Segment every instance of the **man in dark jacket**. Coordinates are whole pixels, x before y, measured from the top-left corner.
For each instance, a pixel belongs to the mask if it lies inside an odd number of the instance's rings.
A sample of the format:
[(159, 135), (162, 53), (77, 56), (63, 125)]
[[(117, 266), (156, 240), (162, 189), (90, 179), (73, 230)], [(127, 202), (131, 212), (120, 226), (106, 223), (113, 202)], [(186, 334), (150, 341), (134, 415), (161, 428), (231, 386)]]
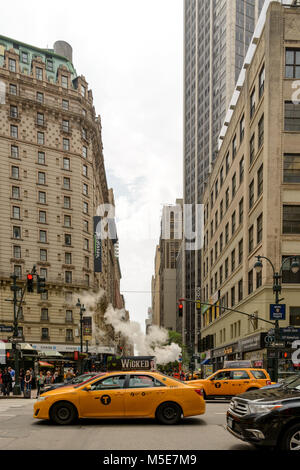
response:
[(10, 373), (9, 373), (7, 368), (5, 368), (3, 374), (2, 373), (3, 391), (3, 395), (5, 396), (9, 396), (10, 392), (10, 391), (12, 388), (12, 378)]

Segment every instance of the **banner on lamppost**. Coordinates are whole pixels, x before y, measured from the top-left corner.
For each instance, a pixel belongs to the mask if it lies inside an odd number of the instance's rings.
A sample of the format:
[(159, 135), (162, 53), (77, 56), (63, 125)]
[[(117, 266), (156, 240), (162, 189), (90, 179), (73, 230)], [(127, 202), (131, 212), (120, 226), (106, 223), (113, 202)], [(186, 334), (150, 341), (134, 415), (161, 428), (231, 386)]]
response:
[(101, 218), (100, 216), (96, 216), (93, 218), (94, 222), (94, 273), (98, 273), (102, 272), (102, 248), (101, 227)]
[(92, 340), (92, 317), (90, 316), (84, 316), (83, 319), (83, 325), (82, 323), (83, 331), (83, 339), (84, 341), (88, 341)]

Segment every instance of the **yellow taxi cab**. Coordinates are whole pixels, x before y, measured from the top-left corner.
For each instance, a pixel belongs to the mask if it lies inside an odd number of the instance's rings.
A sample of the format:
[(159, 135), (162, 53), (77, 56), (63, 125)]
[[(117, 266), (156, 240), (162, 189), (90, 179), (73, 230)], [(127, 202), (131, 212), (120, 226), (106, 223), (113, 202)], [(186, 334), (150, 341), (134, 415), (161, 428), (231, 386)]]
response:
[(263, 369), (247, 368), (228, 368), (226, 369), (219, 370), (205, 379), (197, 380), (193, 380), (186, 383), (189, 385), (203, 387), (204, 393), (204, 398), (231, 397), (251, 390), (255, 390), (264, 386), (271, 384), (271, 380), (267, 371)]
[(34, 417), (38, 419), (52, 420), (57, 424), (70, 424), (78, 418), (155, 418), (162, 424), (177, 424), (182, 417), (194, 416), (204, 414), (206, 406), (203, 396), (203, 390), (201, 386), (190, 386), (175, 379), (154, 371), (131, 371), (107, 372), (99, 378), (90, 379), (88, 383), (65, 387), (47, 392), (38, 398), (34, 405)]

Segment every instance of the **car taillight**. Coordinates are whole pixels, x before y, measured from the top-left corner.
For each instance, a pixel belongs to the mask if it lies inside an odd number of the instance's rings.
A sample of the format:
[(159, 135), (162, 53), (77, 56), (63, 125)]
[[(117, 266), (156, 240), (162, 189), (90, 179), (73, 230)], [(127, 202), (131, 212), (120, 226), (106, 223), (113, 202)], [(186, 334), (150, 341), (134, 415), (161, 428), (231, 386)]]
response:
[(201, 396), (203, 397), (203, 389), (195, 389), (195, 392)]
[(266, 384), (269, 385), (271, 385), (271, 381), (269, 380), (267, 380)]

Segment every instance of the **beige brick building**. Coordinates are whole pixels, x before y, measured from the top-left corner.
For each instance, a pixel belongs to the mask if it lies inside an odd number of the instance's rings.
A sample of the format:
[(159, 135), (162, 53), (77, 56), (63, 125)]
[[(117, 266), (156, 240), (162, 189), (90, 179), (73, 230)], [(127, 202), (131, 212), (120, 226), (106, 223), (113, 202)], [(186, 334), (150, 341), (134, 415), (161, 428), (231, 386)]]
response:
[[(121, 273), (118, 259), (115, 255), (114, 240), (102, 240), (102, 273), (94, 274), (94, 234), (93, 219), (100, 204), (114, 204), (113, 194), (107, 185), (103, 154), (100, 116), (96, 116), (92, 93), (84, 77), (77, 75), (72, 62), (72, 48), (66, 43), (59, 41), (54, 45), (54, 49), (42, 49), (0, 36), (0, 198), (0, 324), (13, 325), (13, 307), (4, 299), (11, 298), (11, 273), (17, 274), (19, 286), (23, 286), (27, 275), (36, 264), (38, 274), (46, 278), (48, 292), (44, 294), (26, 294), (21, 316), (19, 320), (20, 336), (23, 341), (39, 345), (55, 344), (60, 351), (76, 349), (79, 343), (78, 325), (79, 321), (79, 310), (75, 306), (78, 298), (85, 291), (94, 292), (103, 289), (106, 293), (99, 306), (94, 318), (98, 327), (103, 327), (103, 315), (107, 304), (112, 303), (114, 307), (124, 308), (124, 300), (120, 295), (120, 283)], [(0, 332), (0, 339), (7, 339), (8, 335)], [(106, 346), (105, 339), (101, 345)]]
[[(214, 167), (209, 179), (203, 201), (205, 208), (205, 243), (203, 251), (201, 271), (202, 283), (202, 302), (213, 303), (214, 307), (203, 306), (201, 317), (201, 336), (211, 342), (199, 345), (199, 349), (205, 352), (217, 369), (226, 359), (250, 359), (267, 366), (267, 352), (264, 341), (265, 334), (272, 326), (256, 318), (270, 319), (269, 305), (274, 303), (273, 282), (273, 272), (270, 264), (264, 259), (262, 274), (257, 273), (254, 268), (258, 255), (269, 257), (278, 272), (283, 263), (282, 294), (287, 311), (286, 320), (280, 322), (281, 328), (290, 325), (300, 328), (300, 298), (299, 294), (300, 274), (292, 274), (290, 269), (292, 260), (285, 257), (300, 255), (300, 105), (294, 102), (295, 91), (300, 89), (300, 8), (289, 8), (273, 1), (269, 7), (264, 28), (259, 38), (255, 39), (256, 49), (251, 63), (246, 66), (246, 76), (225, 135)], [(255, 315), (251, 320), (246, 316), (226, 310), (219, 312), (218, 304)]]

